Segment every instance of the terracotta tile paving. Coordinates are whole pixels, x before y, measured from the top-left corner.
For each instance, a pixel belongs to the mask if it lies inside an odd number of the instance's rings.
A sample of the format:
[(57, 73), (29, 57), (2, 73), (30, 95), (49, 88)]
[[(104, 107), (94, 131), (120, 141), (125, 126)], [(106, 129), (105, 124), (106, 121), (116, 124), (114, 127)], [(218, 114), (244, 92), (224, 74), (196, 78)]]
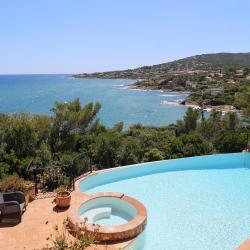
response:
[[(58, 226), (58, 232), (66, 232), (63, 228), (63, 222), (66, 217), (74, 211), (79, 207), (79, 203), (83, 202), (89, 198), (88, 195), (82, 193), (78, 191), (71, 192), (72, 197), (71, 204), (69, 210), (59, 211), (55, 208), (55, 204), (52, 204), (53, 198), (38, 199), (28, 204), (27, 209), (22, 217), (22, 222), (15, 226), (11, 227), (0, 227), (0, 250), (27, 250), (40, 249), (47, 246), (47, 244), (51, 245), (51, 240), (47, 238), (49, 238), (51, 234), (56, 235), (57, 231), (55, 230), (55, 226)], [(127, 242), (105, 246), (106, 245), (95, 245), (88, 248), (88, 250), (108, 250), (121, 249), (127, 245), (131, 241), (127, 241)]]
[(46, 199), (42, 199), (36, 200), (30, 203), (29, 204), (26, 211), (23, 215), (22, 222), (15, 226), (11, 227), (6, 227), (0, 228), (0, 249), (10, 250), (29, 249), (36, 249), (41, 248), (47, 246), (45, 245), (51, 241), (46, 240), (51, 234), (56, 232), (55, 229), (56, 224), (59, 228), (60, 231), (62, 227), (62, 222), (67, 215), (67, 211), (61, 212), (57, 212), (53, 211), (54, 206), (55, 206), (52, 202), (53, 198), (48, 198)]
[(237, 249), (238, 250), (250, 250), (250, 238), (248, 239), (240, 245)]

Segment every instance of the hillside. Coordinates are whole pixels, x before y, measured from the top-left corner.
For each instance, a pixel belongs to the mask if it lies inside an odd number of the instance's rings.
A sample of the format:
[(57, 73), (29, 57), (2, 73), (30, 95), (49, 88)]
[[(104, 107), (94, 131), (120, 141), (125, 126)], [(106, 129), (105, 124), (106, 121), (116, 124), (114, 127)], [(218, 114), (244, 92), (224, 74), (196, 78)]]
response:
[(145, 66), (134, 69), (130, 69), (121, 71), (95, 72), (97, 73), (86, 74), (86, 73), (74, 75), (74, 77), (81, 78), (111, 78), (109, 79), (118, 78), (143, 79), (163, 77), (167, 74), (186, 73), (185, 71), (210, 70), (216, 70), (223, 69), (231, 67), (250, 67), (250, 53), (218, 53), (216, 54), (206, 54), (193, 56), (178, 60), (161, 64), (150, 66)]
[(189, 96), (180, 104), (189, 105), (197, 105), (201, 107), (211, 109), (211, 108), (222, 111), (234, 111), (235, 109), (242, 110), (245, 117), (250, 117), (250, 53), (220, 53), (216, 54), (208, 54), (193, 56), (167, 63), (150, 66), (146, 66), (131, 70), (103, 72), (99, 73), (74, 75), (78, 78), (119, 78), (138, 79), (135, 83), (131, 85), (131, 88), (137, 88), (181, 92), (186, 91), (190, 92)]

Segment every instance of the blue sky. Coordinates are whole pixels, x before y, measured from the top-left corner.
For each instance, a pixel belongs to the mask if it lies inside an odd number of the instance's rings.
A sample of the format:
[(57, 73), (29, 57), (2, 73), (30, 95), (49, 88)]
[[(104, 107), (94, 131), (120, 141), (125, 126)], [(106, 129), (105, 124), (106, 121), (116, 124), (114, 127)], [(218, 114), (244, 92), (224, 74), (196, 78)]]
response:
[(37, 73), (70, 73), (100, 71), (131, 68), (139, 66), (156, 64), (197, 54), (219, 52), (250, 52), (250, 0), (212, 0), (208, 1), (194, 0), (102, 0), (10, 0), (0, 1), (0, 74)]

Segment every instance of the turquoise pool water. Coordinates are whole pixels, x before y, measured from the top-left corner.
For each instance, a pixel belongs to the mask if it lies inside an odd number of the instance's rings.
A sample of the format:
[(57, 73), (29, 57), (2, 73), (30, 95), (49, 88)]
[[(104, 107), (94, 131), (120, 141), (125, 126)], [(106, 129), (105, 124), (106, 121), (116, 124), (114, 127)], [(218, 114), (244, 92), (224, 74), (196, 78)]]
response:
[(118, 212), (117, 215), (113, 214), (109, 215), (111, 216), (107, 218), (103, 218), (96, 221), (96, 224), (98, 224), (102, 226), (108, 226), (106, 227), (113, 226), (117, 226), (122, 225), (128, 223), (127, 219), (126, 221), (123, 217), (122, 218)]
[(243, 241), (250, 236), (250, 153), (237, 153), (235, 154), (226, 154), (186, 158), (175, 160), (162, 161), (137, 165), (115, 169), (110, 172), (104, 172), (90, 177), (80, 183), (80, 190), (89, 193), (112, 191), (122, 192), (139, 200), (146, 206), (148, 213), (148, 223), (145, 235), (145, 246), (138, 249), (150, 250), (185, 249), (221, 250), (234, 249)]
[(136, 210), (134, 206), (128, 202), (116, 197), (98, 197), (82, 204), (79, 209), (78, 212), (79, 217), (83, 220), (86, 218), (89, 224), (98, 224), (102, 226), (117, 226), (122, 225), (127, 223), (134, 218), (136, 214)]

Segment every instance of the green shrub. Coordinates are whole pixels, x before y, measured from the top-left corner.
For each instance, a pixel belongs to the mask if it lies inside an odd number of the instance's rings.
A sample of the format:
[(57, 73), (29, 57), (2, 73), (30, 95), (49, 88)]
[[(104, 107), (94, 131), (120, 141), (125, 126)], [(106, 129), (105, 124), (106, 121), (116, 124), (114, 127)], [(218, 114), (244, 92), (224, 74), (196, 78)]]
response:
[(149, 151), (145, 153), (144, 160), (145, 162), (154, 161), (162, 160), (164, 159), (164, 155), (163, 154), (159, 149), (155, 148), (154, 148)]

